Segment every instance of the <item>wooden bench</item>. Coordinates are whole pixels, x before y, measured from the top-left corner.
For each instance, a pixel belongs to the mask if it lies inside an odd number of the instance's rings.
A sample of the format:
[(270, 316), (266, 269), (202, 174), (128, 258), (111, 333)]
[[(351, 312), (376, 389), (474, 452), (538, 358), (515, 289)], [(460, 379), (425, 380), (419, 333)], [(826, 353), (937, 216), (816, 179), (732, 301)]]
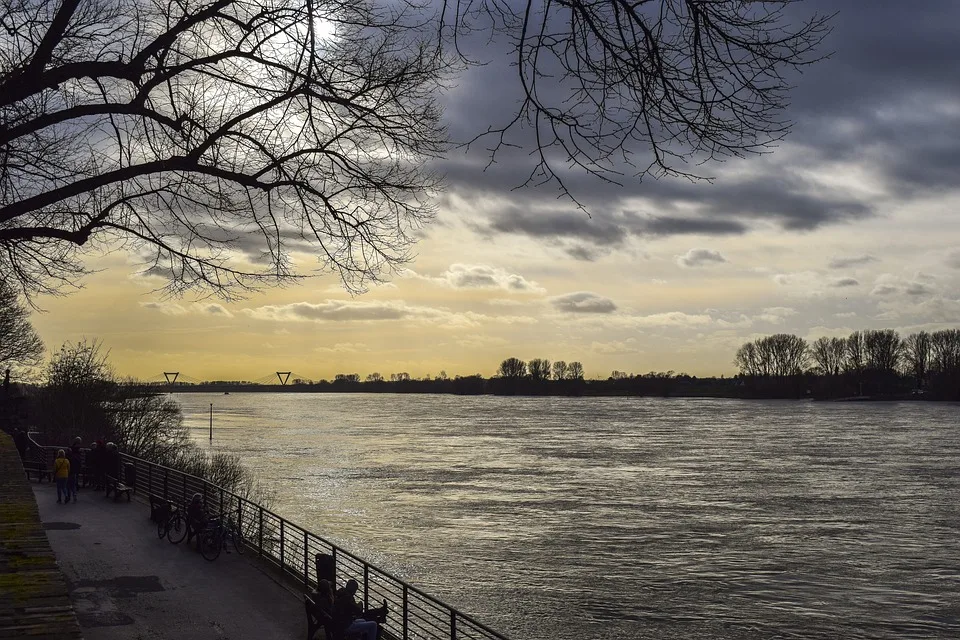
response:
[(324, 629), (324, 636), (325, 640), (358, 640), (363, 637), (359, 632), (335, 634), (331, 626), (332, 620), (321, 621), (316, 615), (317, 607), (316, 603), (310, 594), (303, 595), (307, 619), (307, 640), (314, 640), (314, 636), (320, 629)]
[(36, 474), (38, 482), (42, 483), (44, 478), (53, 483), (53, 474), (51, 470), (47, 468), (45, 462), (34, 460), (23, 460), (23, 466), (27, 479), (30, 480), (31, 474)]
[(125, 493), (128, 503), (131, 499), (131, 495), (133, 491), (132, 487), (125, 485), (115, 478), (108, 476), (107, 479), (107, 485), (105, 497), (110, 497), (112, 492), (114, 495), (114, 501), (119, 501), (120, 495)]

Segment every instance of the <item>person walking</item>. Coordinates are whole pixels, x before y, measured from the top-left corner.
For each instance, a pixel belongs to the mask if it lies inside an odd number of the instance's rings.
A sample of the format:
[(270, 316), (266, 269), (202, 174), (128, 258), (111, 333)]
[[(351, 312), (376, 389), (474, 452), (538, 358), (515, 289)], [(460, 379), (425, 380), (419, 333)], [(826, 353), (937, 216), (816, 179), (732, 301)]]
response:
[(61, 497), (65, 497), (67, 502), (69, 502), (69, 490), (68, 486), (70, 469), (70, 461), (65, 457), (64, 449), (58, 449), (53, 469), (57, 488), (57, 504), (62, 502)]
[(66, 456), (70, 464), (68, 480), (68, 501), (71, 495), (73, 503), (77, 501), (78, 485), (78, 477), (82, 467), (83, 454), (81, 448), (81, 437), (75, 437), (69, 451)]

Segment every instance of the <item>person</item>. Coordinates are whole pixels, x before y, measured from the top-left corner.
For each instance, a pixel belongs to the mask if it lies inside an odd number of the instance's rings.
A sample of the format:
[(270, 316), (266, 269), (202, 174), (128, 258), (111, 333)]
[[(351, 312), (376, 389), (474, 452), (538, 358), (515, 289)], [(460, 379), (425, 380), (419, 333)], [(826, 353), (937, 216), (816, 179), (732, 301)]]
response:
[(318, 581), (317, 591), (311, 595), (314, 602), (314, 606), (311, 612), (313, 616), (324, 629), (332, 629), (333, 625), (334, 595), (333, 589), (331, 584), (327, 579), (322, 579)]
[(84, 488), (91, 484), (96, 490), (97, 472), (97, 457), (99, 453), (96, 442), (91, 442), (86, 455), (86, 459), (84, 483)]
[(63, 449), (58, 449), (53, 469), (57, 488), (57, 502), (59, 505), (62, 501), (61, 497), (65, 495), (67, 503), (69, 501), (69, 495), (68, 480), (70, 469), (70, 463), (66, 457)]
[(106, 479), (106, 477), (113, 478), (113, 481), (119, 482), (120, 478), (121, 464), (121, 460), (117, 446), (112, 442), (107, 442), (104, 456), (101, 461), (103, 468), (102, 472), (105, 477), (104, 486), (106, 487), (111, 481)]
[(207, 515), (202, 496), (199, 492), (194, 494), (187, 508), (186, 518), (187, 536), (187, 542), (189, 543), (193, 536), (197, 535), (199, 544), (199, 534), (206, 525)]
[(69, 500), (72, 495), (72, 502), (77, 502), (78, 482), (78, 478), (82, 465), (83, 454), (81, 448), (81, 438), (76, 436), (66, 456), (70, 464), (67, 489), (68, 493), (67, 499)]
[(385, 622), (387, 610), (386, 601), (381, 608), (364, 611), (363, 607), (356, 602), (354, 598), (359, 586), (356, 580), (351, 579), (346, 582), (344, 587), (338, 591), (334, 601), (333, 618), (335, 634), (344, 633), (359, 633), (366, 640), (376, 640), (379, 636), (379, 622)]
[(95, 456), (92, 462), (94, 468), (95, 490), (103, 490), (106, 488), (105, 469), (106, 446), (104, 440), (98, 439), (96, 442), (96, 447)]

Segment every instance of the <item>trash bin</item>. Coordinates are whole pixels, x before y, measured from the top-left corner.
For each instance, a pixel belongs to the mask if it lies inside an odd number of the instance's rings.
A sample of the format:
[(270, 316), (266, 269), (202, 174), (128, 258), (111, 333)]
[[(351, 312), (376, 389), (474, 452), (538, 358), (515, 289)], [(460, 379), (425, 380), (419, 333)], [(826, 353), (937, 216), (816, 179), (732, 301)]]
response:
[(319, 553), (315, 557), (315, 563), (317, 580), (328, 580), (333, 588), (336, 589), (336, 565), (334, 555)]
[(136, 469), (134, 464), (128, 462), (123, 464), (123, 483), (128, 486), (135, 489), (136, 487)]

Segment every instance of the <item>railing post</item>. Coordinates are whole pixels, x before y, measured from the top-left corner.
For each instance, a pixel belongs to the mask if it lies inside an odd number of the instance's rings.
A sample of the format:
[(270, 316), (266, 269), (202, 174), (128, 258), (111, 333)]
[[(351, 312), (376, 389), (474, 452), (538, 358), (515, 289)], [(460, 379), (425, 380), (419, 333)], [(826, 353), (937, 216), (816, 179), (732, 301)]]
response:
[(456, 611), (451, 609), (450, 614), (450, 640), (456, 640), (457, 635), (456, 622)]
[(263, 553), (263, 507), (258, 505), (258, 555), (262, 557)]
[(237, 528), (239, 532), (243, 535), (242, 519), (243, 517), (242, 498), (236, 495), (237, 501)]
[(408, 588), (405, 582), (403, 583), (402, 598), (402, 640), (408, 640), (408, 617), (409, 613), (408, 594)]
[(303, 537), (303, 563), (304, 589), (309, 589), (309, 571), (308, 548), (308, 533), (304, 528)]
[(285, 538), (284, 534), (285, 532), (284, 521), (283, 517), (280, 520), (280, 549), (279, 556), (281, 572), (283, 572), (285, 567)]
[(224, 494), (223, 489), (221, 486), (219, 489), (219, 513), (223, 514), (224, 511), (223, 506), (223, 500)]
[(153, 495), (152, 470), (154, 466), (152, 463), (149, 463), (147, 468), (148, 472), (148, 493)]
[(337, 547), (332, 545), (331, 550), (331, 554), (333, 558), (333, 585), (334, 591), (336, 590), (337, 580), (337, 567), (338, 563), (337, 556)]
[(163, 496), (165, 500), (169, 498), (168, 492), (169, 472), (169, 468), (164, 468), (163, 491)]
[(369, 608), (369, 566), (365, 561), (363, 564), (363, 581), (364, 597), (363, 595), (364, 604), (363, 606), (365, 610)]
[(186, 482), (186, 474), (181, 472), (182, 480), (182, 489), (181, 502), (186, 504), (186, 495), (187, 491)]

